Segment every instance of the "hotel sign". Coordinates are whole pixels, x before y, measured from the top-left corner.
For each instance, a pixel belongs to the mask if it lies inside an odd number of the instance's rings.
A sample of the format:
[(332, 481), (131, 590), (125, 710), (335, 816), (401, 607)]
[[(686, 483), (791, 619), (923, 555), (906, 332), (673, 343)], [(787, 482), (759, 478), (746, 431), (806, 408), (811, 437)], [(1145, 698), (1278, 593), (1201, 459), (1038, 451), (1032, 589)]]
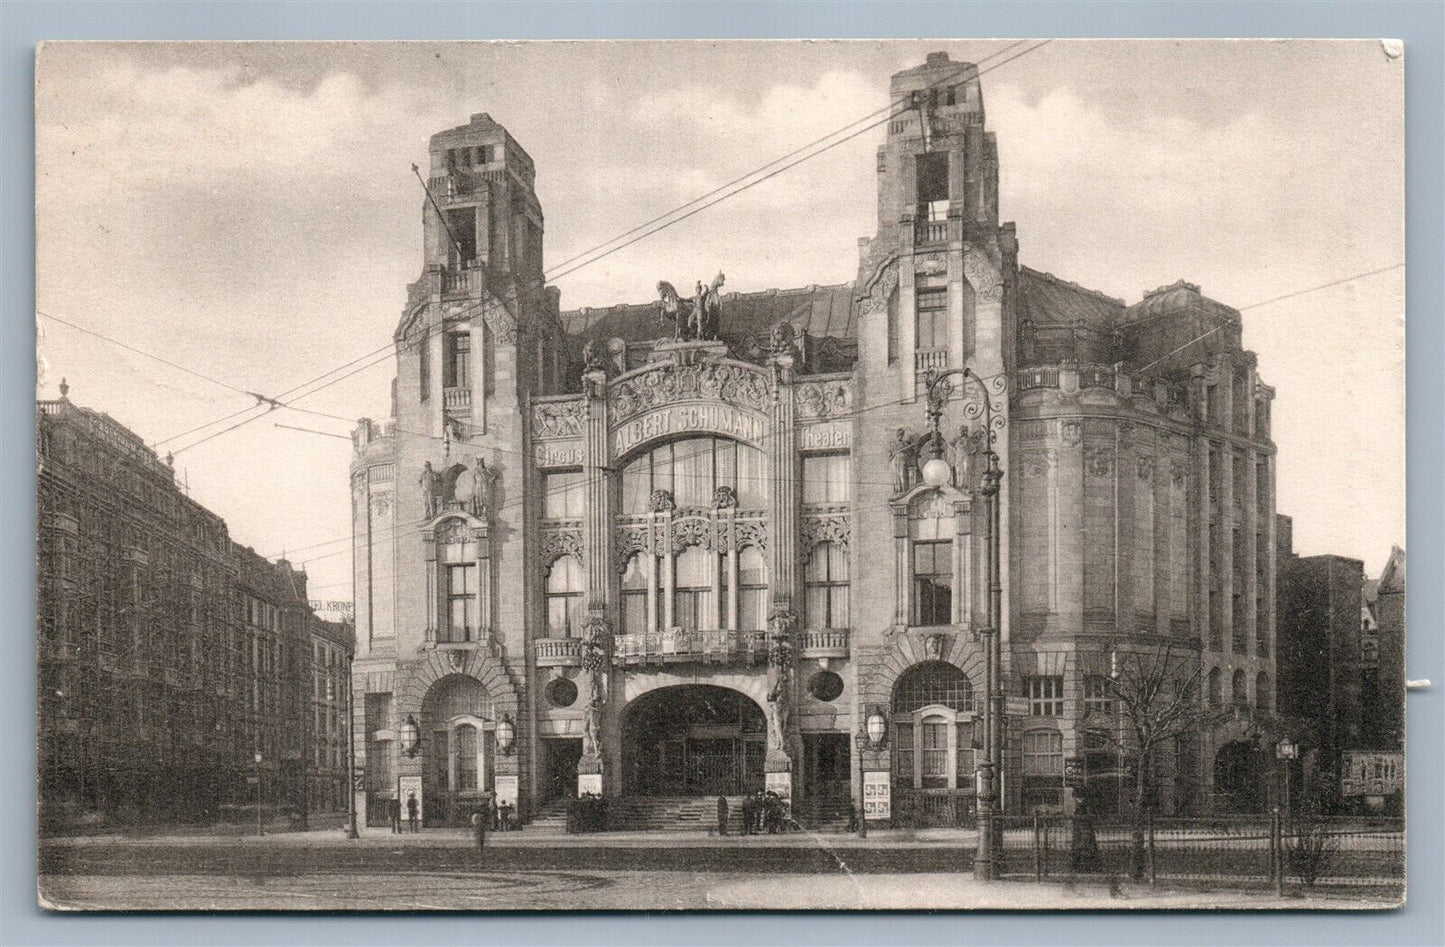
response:
[(678, 404), (652, 410), (615, 429), (612, 434), (613, 456), (621, 456), (648, 441), (672, 435), (688, 433), (710, 433), (758, 444), (764, 440), (766, 429), (765, 421), (756, 415), (722, 403)]

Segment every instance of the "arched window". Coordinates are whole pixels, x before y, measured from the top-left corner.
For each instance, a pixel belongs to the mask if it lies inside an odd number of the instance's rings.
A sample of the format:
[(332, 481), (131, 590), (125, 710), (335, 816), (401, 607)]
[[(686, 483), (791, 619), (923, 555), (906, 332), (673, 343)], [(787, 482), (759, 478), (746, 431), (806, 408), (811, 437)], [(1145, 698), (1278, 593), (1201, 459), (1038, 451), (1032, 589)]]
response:
[(1273, 704), (1270, 676), (1262, 671), (1257, 674), (1256, 681), (1256, 706), (1263, 711), (1272, 710)]
[(768, 581), (767, 559), (762, 550), (755, 546), (743, 547), (738, 556), (738, 627), (744, 631), (760, 631), (766, 628)]
[(972, 789), (974, 765), (973, 738), (973, 698), (971, 682), (957, 667), (942, 661), (928, 661), (910, 668), (895, 684), (892, 701), (894, 780), (903, 789)]
[(583, 585), (581, 565), (574, 556), (564, 555), (554, 561), (548, 572), (545, 592), (548, 636), (554, 638), (574, 637), (575, 632), (580, 629)]
[(912, 614), (910, 624), (917, 626), (934, 626), (952, 624), (953, 584), (953, 540), (956, 527), (951, 507), (940, 493), (932, 492), (916, 500), (910, 515), (910, 526), (912, 581)]
[(1219, 709), (1223, 704), (1221, 672), (1219, 668), (1213, 668), (1208, 674), (1208, 693), (1209, 707)]
[(1248, 704), (1247, 680), (1244, 671), (1238, 669), (1233, 672), (1231, 685), (1233, 705), (1244, 706)]
[(622, 482), (622, 513), (637, 514), (649, 512), (653, 491), (665, 490), (671, 493), (679, 508), (711, 508), (716, 487), (729, 486), (735, 491), (740, 509), (763, 510), (767, 505), (765, 457), (761, 451), (743, 443), (716, 437), (694, 437), (661, 445), (632, 460), (624, 467)]
[(464, 642), (475, 640), (479, 632), (479, 609), (477, 547), (466, 528), (452, 528), (444, 534), (440, 552), (442, 565), (440, 577), (445, 605), (445, 620), (438, 636), (441, 641)]
[(648, 567), (653, 561), (652, 557), (639, 553), (635, 553), (627, 559), (620, 583), (621, 599), (620, 617), (622, 634), (640, 634), (648, 630), (648, 590), (649, 584)]
[(844, 629), (850, 627), (849, 608), (849, 563), (847, 547), (835, 542), (820, 542), (814, 548), (808, 561), (805, 577), (805, 616), (808, 627), (820, 629)]
[(694, 546), (686, 549), (676, 557), (674, 579), (674, 624), (681, 629), (689, 631), (713, 629), (718, 626), (717, 611), (712, 592), (712, 565), (710, 553), (700, 547)]

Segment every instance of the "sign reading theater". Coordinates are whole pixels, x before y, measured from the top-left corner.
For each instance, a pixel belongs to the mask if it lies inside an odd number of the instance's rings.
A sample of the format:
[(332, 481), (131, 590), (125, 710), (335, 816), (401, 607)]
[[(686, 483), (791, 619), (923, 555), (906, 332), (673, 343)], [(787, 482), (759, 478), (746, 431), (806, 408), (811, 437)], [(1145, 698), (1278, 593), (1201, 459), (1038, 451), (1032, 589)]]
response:
[(679, 433), (712, 433), (760, 445), (764, 437), (765, 425), (762, 419), (745, 411), (723, 404), (693, 404), (674, 405), (652, 410), (616, 429), (612, 435), (614, 456), (621, 456), (648, 441)]

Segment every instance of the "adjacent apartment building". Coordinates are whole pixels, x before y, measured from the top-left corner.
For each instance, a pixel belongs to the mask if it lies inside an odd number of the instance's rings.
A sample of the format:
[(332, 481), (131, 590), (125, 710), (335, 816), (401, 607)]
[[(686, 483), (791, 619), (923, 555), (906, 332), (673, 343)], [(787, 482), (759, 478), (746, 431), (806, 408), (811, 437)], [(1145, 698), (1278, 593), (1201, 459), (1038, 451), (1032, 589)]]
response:
[(285, 561), (270, 561), (231, 540), (225, 521), (195, 502), (177, 484), (173, 469), (136, 435), (107, 415), (75, 404), (64, 381), (59, 399), (37, 403), (38, 746), (42, 819), (48, 825), (94, 816), (131, 821), (219, 819), (256, 803), (258, 776), (262, 805), (269, 811), (309, 812), (345, 809), (347, 692), (354, 638), (351, 626), (321, 621), (306, 604), (306, 575)]
[[(1081, 794), (1065, 787), (1066, 761), (1083, 760), (1098, 804), (1107, 808), (1130, 761), (1087, 736), (1113, 724), (1108, 677), (1122, 655), (1169, 661), (1198, 704), (1200, 721), (1153, 760), (1156, 807), (1172, 813), (1252, 806), (1274, 730), (1275, 448), (1270, 436), (1271, 390), (1240, 343), (1241, 313), (1182, 280), (1127, 302), (1019, 264), (1024, 235), (998, 217), (999, 160), (977, 68), (936, 53), (890, 82), (896, 110), (876, 154), (877, 232), (858, 241), (858, 277), (846, 284), (733, 294), (720, 273), (638, 287), (640, 304), (565, 310), (542, 274), (544, 220), (527, 151), (487, 114), (432, 136), (423, 211), (424, 259), (396, 329), (392, 417), (359, 422), (351, 467), (357, 636), (354, 738), (365, 784), (356, 802), (378, 824), (392, 799), (417, 796), (427, 823), (459, 822), (488, 790), (529, 818), (583, 791), (608, 795), (616, 820), (657, 816), (645, 802), (775, 789), (806, 815), (866, 801), (869, 817), (904, 824), (960, 823), (973, 817), (984, 678), (986, 523), (979, 479), (990, 444), (1000, 459), (1004, 811), (1071, 811)], [(975, 379), (954, 378), (942, 410), (942, 444), (928, 436), (927, 373), (969, 368)], [(951, 464), (946, 484), (924, 482), (919, 464), (938, 454)]]

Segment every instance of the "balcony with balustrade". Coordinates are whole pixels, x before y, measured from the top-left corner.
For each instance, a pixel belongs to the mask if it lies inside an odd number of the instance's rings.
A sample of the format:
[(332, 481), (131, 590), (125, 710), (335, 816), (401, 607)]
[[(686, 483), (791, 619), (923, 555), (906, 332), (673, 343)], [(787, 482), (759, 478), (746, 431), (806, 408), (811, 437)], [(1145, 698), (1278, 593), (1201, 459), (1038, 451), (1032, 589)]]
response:
[(582, 653), (582, 640), (575, 638), (540, 638), (533, 641), (533, 652), (536, 667), (575, 666), (580, 665)]
[(443, 402), (445, 410), (451, 414), (469, 414), (471, 410), (471, 388), (468, 386), (447, 387), (443, 391)]
[(696, 662), (715, 664), (748, 665), (763, 664), (767, 659), (766, 632), (723, 629), (693, 631), (674, 628), (664, 631), (617, 635), (614, 645), (614, 663), (627, 666)]
[(916, 220), (914, 224), (914, 241), (916, 246), (941, 245), (962, 240), (962, 220), (957, 217), (940, 220)]
[(849, 654), (850, 633), (848, 629), (810, 629), (802, 632), (799, 638), (800, 657), (807, 659), (846, 659)]

